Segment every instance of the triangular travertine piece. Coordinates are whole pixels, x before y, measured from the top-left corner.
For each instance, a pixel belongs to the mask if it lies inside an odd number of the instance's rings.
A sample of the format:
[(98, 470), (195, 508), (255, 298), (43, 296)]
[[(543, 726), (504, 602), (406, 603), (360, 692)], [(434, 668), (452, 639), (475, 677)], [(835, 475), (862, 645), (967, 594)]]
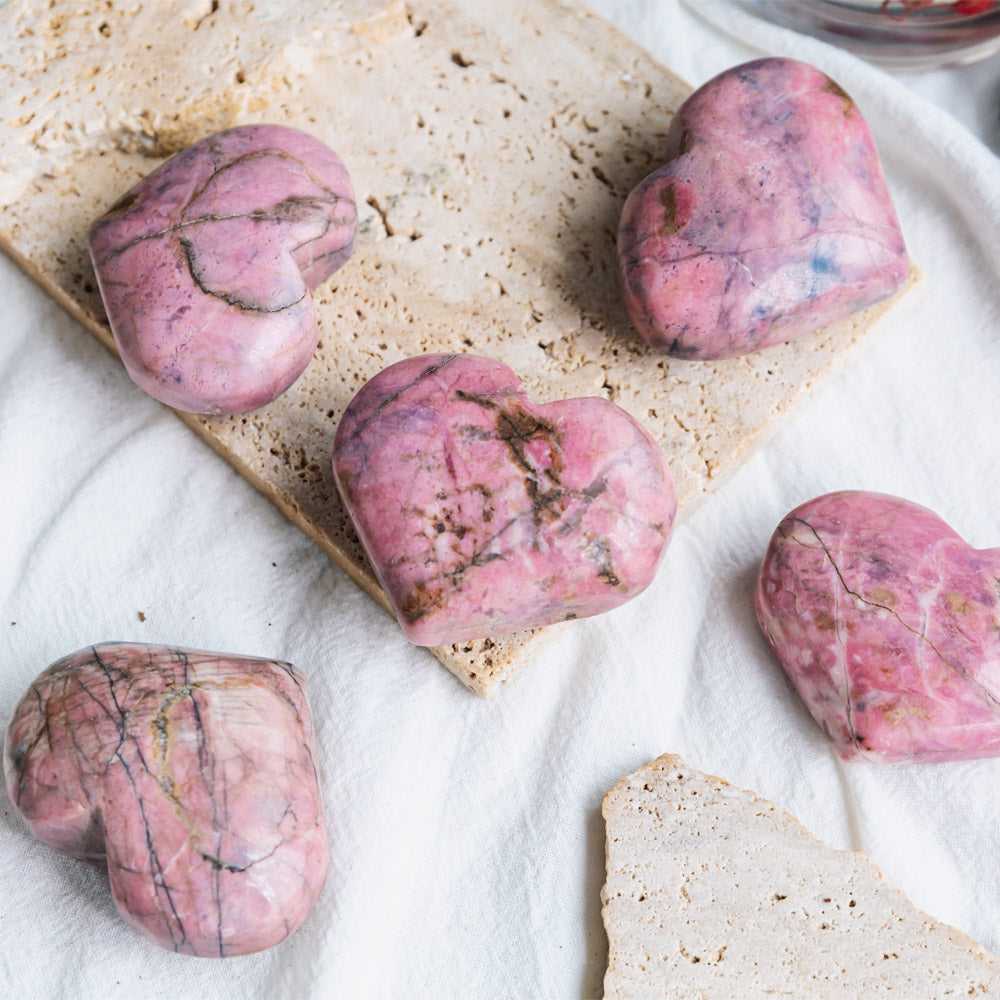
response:
[(607, 881), (602, 892), (603, 916), (611, 948), (605, 982), (605, 998), (674, 998), (686, 1000), (744, 1000), (780, 996), (817, 1000), (891, 996), (910, 1000), (1000, 996), (1000, 961), (969, 937), (918, 910), (903, 893), (892, 887), (862, 853), (837, 851), (816, 840), (797, 821), (770, 802), (688, 767), (678, 756), (665, 755), (623, 779), (604, 797), (603, 810), (607, 828)]

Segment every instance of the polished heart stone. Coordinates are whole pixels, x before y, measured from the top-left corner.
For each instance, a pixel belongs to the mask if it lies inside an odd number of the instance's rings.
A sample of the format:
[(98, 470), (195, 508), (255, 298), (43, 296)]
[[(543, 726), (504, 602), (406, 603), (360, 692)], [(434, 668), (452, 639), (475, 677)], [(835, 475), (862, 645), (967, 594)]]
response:
[(838, 492), (814, 499), (788, 514), (773, 535), (756, 586), (755, 600), (759, 624), (796, 689), (843, 758), (888, 762), (957, 760), (1000, 755), (1000, 549), (974, 550), (934, 513), (907, 500), (866, 492)]
[(38, 677), (15, 710), (5, 738), (4, 767), (10, 799), (36, 836), (65, 854), (107, 866), (113, 898), (122, 917), (159, 946), (190, 955), (220, 957), (250, 953), (275, 945), (299, 927), (318, 897), (326, 876), (328, 856), (316, 771), (311, 716), (303, 678), (293, 666), (284, 662), (140, 644), (111, 643), (93, 646), (59, 660)]
[(468, 355), (432, 355), (398, 362), (366, 383), (345, 412), (335, 437), (334, 468), (340, 493), (374, 569), (407, 636), (417, 644), (438, 646), (601, 613), (622, 604), (650, 584), (669, 538), (677, 504), (671, 473), (661, 449), (636, 420), (606, 399), (584, 398), (533, 405), (513, 371), (496, 361)]
[(318, 333), (310, 292), (343, 264), (351, 252), (356, 226), (356, 209), (348, 173), (335, 153), (311, 135), (283, 126), (253, 125), (234, 128), (204, 139), (170, 159), (134, 187), (91, 227), (89, 250), (116, 345), (129, 374), (149, 394), (175, 408), (205, 414), (238, 413), (261, 407), (285, 391), (303, 371), (316, 349)]
[(811, 66), (789, 59), (769, 58), (741, 65), (720, 74), (691, 95), (675, 115), (667, 141), (667, 164), (646, 178), (630, 195), (623, 210), (617, 242), (626, 306), (637, 329), (651, 345), (681, 359), (728, 358), (796, 338), (885, 299), (900, 287), (909, 270), (905, 247), (872, 136), (856, 105), (833, 80)]

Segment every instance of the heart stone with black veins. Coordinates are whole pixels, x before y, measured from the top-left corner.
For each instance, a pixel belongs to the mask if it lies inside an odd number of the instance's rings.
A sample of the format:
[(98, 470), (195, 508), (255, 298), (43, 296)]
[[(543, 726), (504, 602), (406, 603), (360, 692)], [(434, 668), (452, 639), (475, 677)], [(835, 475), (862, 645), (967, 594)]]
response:
[(627, 309), (638, 331), (652, 345), (681, 360), (728, 358), (799, 337), (885, 299), (899, 289), (908, 273), (908, 257), (873, 138), (856, 105), (833, 80), (811, 66), (789, 59), (769, 58), (737, 66), (712, 79), (688, 98), (675, 115), (667, 140), (667, 163), (640, 183), (625, 202), (618, 237), (618, 254)]
[(338, 156), (313, 136), (281, 125), (248, 125), (221, 132), (172, 157), (123, 196), (90, 230), (89, 249), (115, 341), (128, 373), (147, 393), (177, 409), (206, 414), (239, 413), (262, 407), (286, 390), (301, 374), (315, 351), (319, 337), (310, 291), (336, 271), (349, 257), (356, 229), (356, 210), (350, 179)]
[(607, 611), (634, 597), (651, 582), (669, 540), (677, 505), (673, 479), (662, 450), (637, 420), (608, 400), (590, 397), (533, 405), (515, 374), (500, 362), (469, 355), (430, 355), (393, 364), (365, 384), (346, 410), (335, 437), (334, 468), (340, 493), (375, 571), (407, 636), (417, 644), (436, 646), (499, 635)]
[(1000, 549), (975, 550), (933, 512), (910, 501), (874, 493), (852, 491), (827, 494), (800, 506), (785, 517), (773, 535), (756, 586), (756, 615), (767, 639), (808, 708), (832, 740), (841, 758), (886, 762), (962, 760), (1000, 755)]
[(122, 917), (159, 946), (192, 956), (226, 957), (259, 951), (279, 943), (303, 923), (323, 887), (329, 861), (315, 763), (311, 714), (303, 677), (292, 665), (278, 661), (141, 644), (109, 643), (86, 648), (57, 661), (36, 679), (16, 709), (5, 738), (4, 768), (10, 799), (35, 835), (65, 854), (107, 867), (113, 898)]

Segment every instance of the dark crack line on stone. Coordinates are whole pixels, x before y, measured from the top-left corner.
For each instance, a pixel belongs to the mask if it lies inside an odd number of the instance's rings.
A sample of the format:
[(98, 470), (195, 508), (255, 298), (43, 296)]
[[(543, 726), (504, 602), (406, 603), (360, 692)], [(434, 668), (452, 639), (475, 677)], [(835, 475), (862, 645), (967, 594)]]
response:
[(363, 433), (367, 428), (384, 410), (410, 389), (436, 373), (452, 362), (456, 360), (457, 355), (447, 355), (441, 360), (426, 369), (418, 376), (381, 401), (378, 406), (355, 427), (348, 437), (336, 444), (335, 453), (343, 449), (345, 445), (352, 441)]
[[(335, 206), (346, 199), (333, 195), (329, 201), (322, 199), (305, 196), (293, 196), (275, 203), (271, 208), (221, 215), (208, 214), (177, 222), (155, 232), (135, 237), (125, 243), (110, 250), (103, 256), (102, 261), (115, 259), (134, 247), (142, 243), (176, 234), (186, 229), (209, 223), (242, 220), (294, 224), (294, 220), (281, 217), (277, 212), (283, 205), (302, 204), (311, 204), (317, 208), (327, 205)], [(327, 234), (334, 220), (328, 213), (322, 212), (327, 225), (322, 233), (291, 249), (294, 251)]]
[[(964, 667), (946, 658), (924, 631), (916, 629), (906, 623), (893, 608), (875, 601), (868, 600), (848, 586), (828, 547), (814, 527), (808, 522), (799, 518), (792, 518), (793, 522), (801, 524), (810, 530), (826, 555), (845, 592), (867, 606), (884, 610), (894, 617), (901, 626), (922, 641), (926, 643), (940, 661), (951, 669), (973, 689), (984, 703), (996, 714), (1000, 708), (1000, 700), (983, 687), (978, 681), (971, 677)], [(854, 730), (852, 722), (852, 734)]]
[[(288, 160), (298, 165), (307, 178), (315, 184), (317, 188), (327, 193), (332, 200), (344, 200), (312, 173), (302, 160), (277, 147), (268, 147), (263, 149), (250, 151), (216, 167), (202, 185), (191, 194), (185, 201), (185, 207), (189, 207), (199, 199), (218, 176), (225, 172), (252, 160), (272, 157)], [(215, 150), (218, 155), (225, 155), (216, 145)]]
[(150, 865), (150, 871), (155, 889), (162, 889), (177, 928), (181, 935), (179, 942), (169, 918), (165, 921), (175, 953), (187, 941), (187, 935), (173, 898), (171, 889), (164, 879), (164, 870), (153, 842), (152, 832), (146, 814), (144, 801), (136, 786), (135, 779), (130, 766), (119, 749), (115, 755), (121, 763), (129, 782), (143, 824), (145, 839)]
[(49, 714), (49, 700), (43, 697), (37, 683), (32, 685), (31, 689), (35, 696), (42, 725), (38, 732), (28, 746), (20, 751), (12, 747), (12, 760), (18, 777), (14, 803), (19, 807), (23, 780), (22, 768), (25, 760), (29, 758), (44, 737), (51, 749), (52, 741)]
[(95, 646), (90, 646), (95, 661), (100, 668), (106, 678), (111, 699), (117, 713), (117, 720), (104, 703), (92, 695), (82, 680), (79, 681), (80, 685), (106, 713), (110, 719), (115, 720), (120, 741), (125, 740), (126, 728), (126, 716), (123, 708), (118, 700), (115, 683), (112, 677), (109, 666), (102, 659)]
[[(414, 587), (403, 606), (410, 608), (410, 612), (403, 612), (409, 622), (415, 622), (444, 605), (450, 595), (460, 590), (464, 582), (464, 577), (470, 568), (478, 568), (500, 559), (507, 559), (514, 550), (510, 548), (497, 552), (489, 550), (503, 535), (529, 517), (537, 525), (535, 508), (533, 508), (511, 518), (481, 544), (477, 551), (464, 562), (452, 570), (439, 569), (438, 573)], [(576, 525), (585, 517), (590, 503), (603, 492), (603, 488), (597, 489), (594, 481), (582, 490), (562, 490), (561, 495), (567, 499), (583, 501)], [(603, 568), (610, 574), (606, 582), (611, 586), (617, 586), (619, 582), (610, 562)], [(588, 556), (598, 569), (598, 575), (602, 576), (602, 563), (599, 558)], [(406, 562), (406, 558), (390, 561), (389, 566), (393, 567)], [(557, 534), (564, 538), (564, 533), (557, 529)], [(610, 583), (610, 577), (614, 578), (614, 583)], [(434, 562), (440, 565), (435, 557)]]
[(179, 242), (182, 246), (189, 273), (192, 281), (201, 292), (211, 297), (218, 299), (247, 312), (262, 314), (274, 314), (282, 312), (300, 303), (308, 297), (309, 291), (305, 287), (300, 297), (271, 308), (267, 308), (247, 302), (234, 293), (217, 292), (207, 287), (202, 276), (197, 273), (197, 265), (195, 259), (196, 251), (192, 242), (183, 237), (179, 237)]

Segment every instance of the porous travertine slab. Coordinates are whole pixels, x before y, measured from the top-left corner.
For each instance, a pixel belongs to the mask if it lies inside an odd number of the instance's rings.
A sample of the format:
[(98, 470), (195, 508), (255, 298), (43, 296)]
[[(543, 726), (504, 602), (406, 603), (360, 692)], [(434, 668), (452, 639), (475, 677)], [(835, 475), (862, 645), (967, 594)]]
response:
[(770, 802), (688, 767), (678, 756), (666, 755), (621, 780), (604, 798), (603, 811), (607, 828), (607, 881), (602, 892), (603, 914), (610, 945), (604, 997), (727, 1000), (784, 996), (814, 1000), (856, 1000), (860, 997), (904, 997), (910, 1000), (1000, 996), (1000, 961), (970, 938), (920, 911), (860, 853), (833, 850), (812, 837), (797, 821)]
[[(339, 152), (352, 178), (359, 207), (359, 232), (352, 260), (315, 293), (321, 340), (317, 355), (296, 384), (280, 399), (250, 416), (184, 419), (385, 607), (385, 602), (337, 495), (330, 464), (333, 435), (340, 415), (364, 381), (392, 362), (421, 353), (477, 353), (505, 362), (520, 376), (536, 402), (592, 394), (607, 397), (640, 419), (664, 448), (676, 479), (682, 511), (689, 510), (774, 430), (779, 419), (843, 366), (879, 312), (868, 312), (811, 337), (731, 362), (675, 364), (649, 348), (631, 328), (617, 283), (615, 238), (622, 205), (629, 190), (661, 163), (671, 117), (690, 89), (619, 33), (578, 5), (511, 0), (470, 3), (416, 0), (402, 18), (391, 3), (362, 22), (380, 29), (324, 28), (355, 47), (317, 45), (307, 5), (295, 6), (283, 30), (301, 32), (250, 83), (254, 100), (229, 107), (230, 79), (220, 99), (236, 121), (272, 121), (307, 130)], [(86, 252), (86, 230), (118, 197), (158, 164), (158, 131), (149, 142), (138, 122), (142, 108), (176, 108), (176, 95), (167, 87), (146, 95), (113, 139), (79, 147), (52, 176), (52, 156), (38, 147), (33, 175), (20, 197), (0, 206), (0, 245), (107, 345), (112, 343)], [(436, 649), (437, 656), (473, 690), (489, 694), (516, 672), (550, 632), (535, 632)], [(102, 96), (142, 74), (159, 77), (160, 57), (137, 52), (102, 79)], [(182, 105), (170, 129), (198, 139), (221, 122), (195, 102)], [(200, 62), (206, 21), (177, 40), (184, 64)], [(5, 86), (25, 87), (6, 40), (0, 40)], [(0, 127), (0, 157), (23, 142), (20, 133)], [(81, 10), (80, 0), (61, 0), (52, 12)], [(50, 59), (40, 41), (31, 58)], [(100, 50), (81, 41), (77, 53)]]

